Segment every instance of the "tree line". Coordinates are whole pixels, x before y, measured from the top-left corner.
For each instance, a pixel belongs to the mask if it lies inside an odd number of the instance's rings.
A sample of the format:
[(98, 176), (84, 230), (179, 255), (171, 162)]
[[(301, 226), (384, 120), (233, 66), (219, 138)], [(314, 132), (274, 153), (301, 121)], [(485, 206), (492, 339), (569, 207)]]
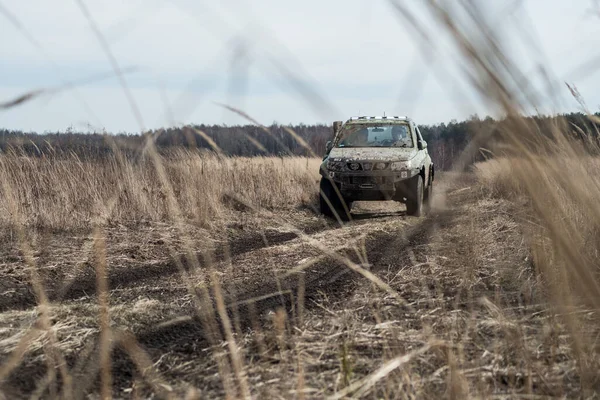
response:
[[(310, 125), (286, 125), (274, 124), (264, 127), (253, 125), (230, 126), (202, 124), (148, 131), (144, 134), (114, 134), (74, 132), (71, 128), (64, 132), (37, 133), (0, 129), (0, 152), (14, 151), (31, 156), (46, 156), (52, 154), (74, 154), (81, 158), (101, 158), (112, 153), (115, 145), (126, 155), (134, 155), (144, 144), (147, 134), (152, 136), (159, 151), (166, 152), (174, 148), (205, 149), (210, 152), (218, 149), (229, 156), (288, 155), (308, 156), (312, 154), (320, 155), (324, 154), (327, 141), (332, 139), (332, 127), (324, 124)], [(590, 137), (595, 141), (599, 137), (598, 112), (595, 119), (581, 113), (570, 113), (557, 116), (538, 116), (515, 119), (505, 118), (498, 121), (490, 117), (481, 118), (473, 116), (463, 121), (453, 120), (447, 123), (419, 125), (420, 130), (428, 145), (428, 150), (439, 169), (449, 169), (476, 134), (484, 133), (488, 135), (488, 143), (500, 143), (507, 132), (526, 129), (535, 130), (551, 138), (553, 130), (558, 127), (596, 152), (597, 146), (590, 146)], [(470, 162), (476, 161), (483, 156), (475, 151)]]

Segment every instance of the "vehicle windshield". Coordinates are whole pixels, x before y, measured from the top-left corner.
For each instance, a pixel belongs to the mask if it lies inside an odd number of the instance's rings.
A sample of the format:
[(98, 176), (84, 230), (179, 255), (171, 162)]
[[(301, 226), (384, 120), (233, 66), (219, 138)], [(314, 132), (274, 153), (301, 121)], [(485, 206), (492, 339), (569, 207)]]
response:
[(349, 124), (342, 128), (336, 147), (413, 147), (413, 143), (408, 124)]

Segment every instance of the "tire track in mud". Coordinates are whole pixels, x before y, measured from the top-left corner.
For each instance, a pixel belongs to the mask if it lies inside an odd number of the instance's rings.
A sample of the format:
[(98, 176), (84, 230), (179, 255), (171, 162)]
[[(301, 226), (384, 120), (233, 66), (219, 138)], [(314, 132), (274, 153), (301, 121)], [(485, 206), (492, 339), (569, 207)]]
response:
[[(222, 262), (226, 257), (234, 257), (258, 250), (292, 241), (299, 236), (294, 232), (281, 232), (273, 230), (265, 230), (235, 237), (230, 237), (227, 244), (218, 246), (209, 252), (216, 263)], [(108, 272), (109, 288), (114, 289), (122, 289), (138, 285), (150, 281), (157, 281), (180, 272), (173, 259), (166, 262), (133, 266), (110, 268)], [(46, 282), (45, 286), (50, 302), (56, 302), (67, 301), (96, 295), (96, 283), (95, 269), (92, 262), (86, 262), (78, 272), (78, 276), (66, 285), (61, 282)], [(15, 293), (8, 297), (0, 298), (0, 313), (15, 310), (25, 310), (35, 307), (37, 303), (32, 287), (27, 281), (10, 287)], [(337, 226), (332, 222), (319, 221), (302, 229), (304, 234), (310, 235), (334, 228)], [(183, 258), (184, 268), (191, 268)], [(197, 253), (196, 257), (201, 261), (202, 253)]]
[[(435, 229), (442, 228), (452, 222), (453, 212), (444, 212), (430, 216), (410, 228), (400, 227), (389, 232), (377, 231), (367, 237), (365, 246), (371, 273), (376, 272), (392, 264), (411, 263), (407, 254), (402, 254), (410, 247), (428, 242), (430, 235)], [(294, 274), (278, 282), (272, 278), (267, 282), (258, 283), (251, 289), (239, 292), (237, 299), (229, 299), (229, 304), (238, 303), (237, 312), (242, 329), (252, 329), (252, 319), (266, 312), (282, 307), (290, 314), (295, 305), (292, 299), (296, 297), (299, 287), (299, 274)], [(311, 308), (311, 300), (315, 300), (323, 294), (341, 301), (344, 296), (350, 294), (355, 286), (368, 281), (360, 275), (343, 264), (326, 256), (303, 272), (305, 309)], [(196, 342), (204, 340), (203, 327), (198, 319), (190, 319), (182, 322), (171, 324), (167, 326), (138, 333), (137, 340), (146, 348), (155, 350), (166, 346), (171, 351), (176, 351), (178, 344), (188, 347), (190, 340)], [(346, 250), (344, 255), (354, 262), (360, 264), (356, 255)], [(368, 217), (356, 219), (371, 221)], [(234, 316), (230, 306), (230, 317)], [(279, 287), (283, 293), (279, 293)]]
[[(261, 232), (254, 232), (249, 235), (229, 239), (227, 245), (219, 245), (213, 250), (207, 251), (216, 263), (224, 261), (226, 257), (234, 257), (275, 245), (282, 244), (298, 238), (296, 232), (280, 232), (272, 230), (268, 230)], [(114, 289), (122, 289), (148, 282), (160, 280), (165, 277), (180, 273), (175, 261), (171, 260), (169, 262), (152, 265), (147, 265), (109, 270), (109, 288)], [(59, 297), (65, 300), (69, 300), (84, 296), (91, 296), (96, 294), (96, 280), (95, 273), (92, 266), (91, 274), (86, 274), (75, 281), (64, 291), (64, 295)], [(311, 235), (331, 228), (331, 223), (320, 222), (302, 229), (304, 234)], [(192, 268), (184, 256), (180, 261), (187, 272)], [(196, 253), (197, 260), (202, 260), (202, 253)]]

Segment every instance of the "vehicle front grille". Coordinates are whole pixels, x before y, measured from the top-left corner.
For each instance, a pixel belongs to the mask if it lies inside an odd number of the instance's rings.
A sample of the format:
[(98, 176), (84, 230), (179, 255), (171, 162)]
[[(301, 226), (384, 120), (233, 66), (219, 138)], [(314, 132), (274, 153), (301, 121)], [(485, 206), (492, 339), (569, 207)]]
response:
[(383, 176), (345, 176), (342, 183), (353, 185), (363, 185), (367, 184), (384, 185), (390, 182), (389, 177)]

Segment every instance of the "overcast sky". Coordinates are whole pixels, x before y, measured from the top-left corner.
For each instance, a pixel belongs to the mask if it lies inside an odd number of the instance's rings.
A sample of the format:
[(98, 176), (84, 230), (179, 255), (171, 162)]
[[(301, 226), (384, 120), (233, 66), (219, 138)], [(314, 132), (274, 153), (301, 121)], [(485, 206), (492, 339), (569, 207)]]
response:
[[(433, 21), (418, 0), (401, 1), (435, 40), (433, 51), (418, 40), (415, 28), (398, 17), (388, 0), (229, 0), (220, 2), (195, 0), (83, 0), (121, 70), (141, 117), (137, 119), (109, 59), (77, 0), (0, 0), (0, 104), (35, 89), (60, 87), (73, 82), (75, 87), (45, 95), (12, 109), (0, 110), (0, 127), (30, 131), (99, 130), (132, 132), (184, 123), (238, 124), (246, 121), (216, 104), (221, 102), (241, 109), (262, 123), (326, 123), (356, 115), (409, 115), (422, 124), (465, 118), (474, 113), (481, 115), (495, 112), (469, 86), (460, 71), (460, 58), (444, 30)], [(545, 112), (579, 109), (563, 82), (575, 83), (592, 111), (600, 110), (600, 72), (580, 66), (600, 55), (600, 18), (592, 0), (485, 0), (487, 26), (502, 37), (510, 55), (536, 86), (541, 81), (535, 65), (541, 61), (551, 74), (560, 102), (543, 101), (538, 105)]]

